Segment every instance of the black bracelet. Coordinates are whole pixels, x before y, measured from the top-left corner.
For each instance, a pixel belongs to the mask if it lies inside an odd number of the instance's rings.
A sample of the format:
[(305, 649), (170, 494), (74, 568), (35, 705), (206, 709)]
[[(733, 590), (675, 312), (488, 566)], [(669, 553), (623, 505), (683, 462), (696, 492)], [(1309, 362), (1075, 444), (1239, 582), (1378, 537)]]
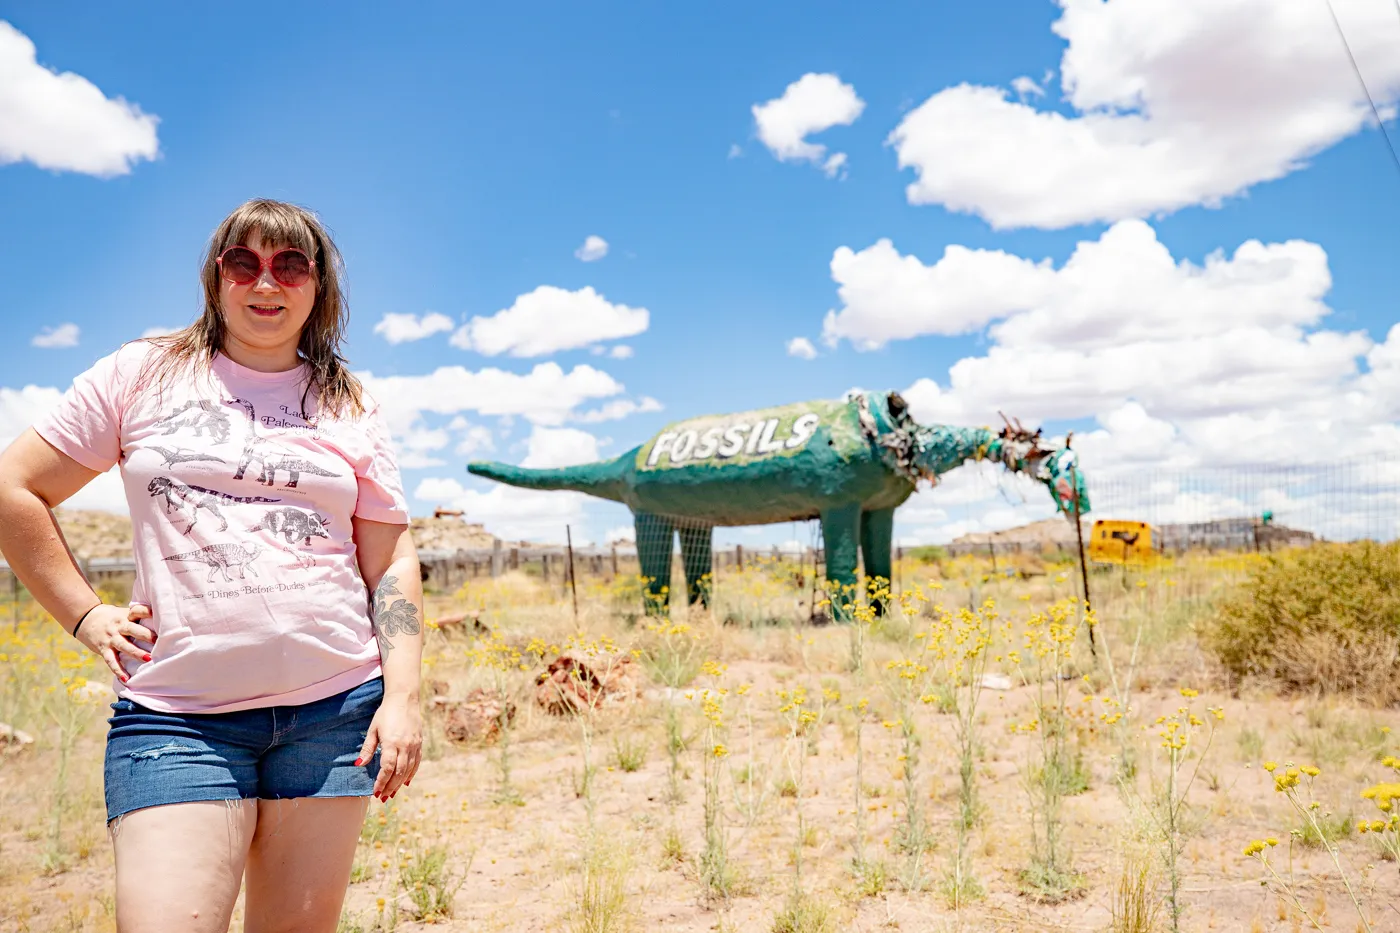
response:
[(99, 603), (90, 608), (79, 620), (70, 634), (76, 639), (78, 631), (85, 620), (90, 613), (105, 604), (102, 602)]

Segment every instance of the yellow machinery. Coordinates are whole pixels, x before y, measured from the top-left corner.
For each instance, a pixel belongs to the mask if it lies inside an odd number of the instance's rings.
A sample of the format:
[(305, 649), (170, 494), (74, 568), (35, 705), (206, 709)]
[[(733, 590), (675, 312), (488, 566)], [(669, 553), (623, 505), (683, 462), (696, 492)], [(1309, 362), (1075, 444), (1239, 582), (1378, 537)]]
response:
[(1096, 520), (1093, 525), (1088, 550), (1088, 559), (1095, 562), (1124, 564), (1151, 560), (1153, 553), (1151, 525), (1143, 522), (1114, 520)]

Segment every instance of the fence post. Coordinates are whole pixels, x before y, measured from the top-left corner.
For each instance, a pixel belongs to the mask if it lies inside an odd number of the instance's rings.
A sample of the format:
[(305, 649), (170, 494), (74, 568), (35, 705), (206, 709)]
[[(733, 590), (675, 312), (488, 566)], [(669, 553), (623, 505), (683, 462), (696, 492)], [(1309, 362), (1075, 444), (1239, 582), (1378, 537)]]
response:
[(542, 581), (548, 585), (550, 578), (550, 555), (546, 552), (541, 554), (542, 574)]
[(735, 550), (736, 558), (735, 556), (736, 570), (741, 572), (744, 568), (744, 562), (743, 549), (742, 545), (736, 545)]
[[(1070, 475), (1071, 487), (1074, 491), (1074, 522), (1075, 526), (1082, 585), (1086, 612), (1092, 612), (1091, 600), (1084, 549), (1080, 505), (1078, 494), (1078, 486), (1075, 467), (1071, 465), (1069, 469)], [(1093, 626), (1088, 627), (1091, 653), (1097, 660), (1096, 638)]]
[(494, 539), (492, 553), (490, 560), (490, 575), (493, 579), (501, 574), (503, 561), (502, 544), (499, 539)]
[(566, 524), (566, 541), (568, 560), (568, 574), (573, 606), (573, 612), (575, 623), (577, 623), (578, 612), (575, 573), (574, 556), (572, 547), (571, 532), (571, 527)]

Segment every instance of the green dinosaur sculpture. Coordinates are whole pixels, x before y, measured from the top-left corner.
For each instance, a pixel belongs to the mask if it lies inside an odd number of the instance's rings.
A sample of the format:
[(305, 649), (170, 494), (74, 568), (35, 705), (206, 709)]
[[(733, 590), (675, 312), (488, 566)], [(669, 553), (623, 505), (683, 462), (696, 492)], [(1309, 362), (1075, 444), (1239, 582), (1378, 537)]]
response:
[[(897, 392), (856, 394), (846, 401), (816, 401), (745, 413), (695, 418), (669, 426), (649, 442), (611, 460), (557, 469), (529, 469), (493, 462), (473, 462), (467, 467), (471, 473), (520, 487), (544, 490), (574, 490), (628, 505), (634, 515), (639, 562), (649, 590), (648, 609), (660, 609), (667, 601), (674, 532), (678, 530), (690, 602), (709, 600), (706, 585), (712, 566), (712, 527), (821, 519), (828, 579), (853, 594), (859, 551), (867, 579), (890, 579), (893, 511), (914, 492), (918, 479), (933, 479), (969, 460), (990, 459), (1046, 483), (1058, 509), (1068, 515), (1089, 510), (1083, 476), (1074, 469), (1075, 456), (1067, 445), (1053, 451), (1040, 447), (1040, 434), (1009, 423), (1001, 430), (918, 425)], [(838, 614), (849, 610), (849, 599), (835, 594)]]

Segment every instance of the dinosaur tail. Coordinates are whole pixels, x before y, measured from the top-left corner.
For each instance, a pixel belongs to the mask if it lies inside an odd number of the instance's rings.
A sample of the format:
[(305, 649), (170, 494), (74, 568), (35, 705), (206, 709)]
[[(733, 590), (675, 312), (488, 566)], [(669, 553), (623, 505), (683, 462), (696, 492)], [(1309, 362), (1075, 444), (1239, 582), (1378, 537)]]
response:
[(473, 462), (466, 467), (470, 473), (521, 488), (541, 490), (574, 490), (614, 501), (623, 502), (626, 489), (626, 473), (635, 451), (610, 460), (554, 469), (531, 469), (495, 462)]

